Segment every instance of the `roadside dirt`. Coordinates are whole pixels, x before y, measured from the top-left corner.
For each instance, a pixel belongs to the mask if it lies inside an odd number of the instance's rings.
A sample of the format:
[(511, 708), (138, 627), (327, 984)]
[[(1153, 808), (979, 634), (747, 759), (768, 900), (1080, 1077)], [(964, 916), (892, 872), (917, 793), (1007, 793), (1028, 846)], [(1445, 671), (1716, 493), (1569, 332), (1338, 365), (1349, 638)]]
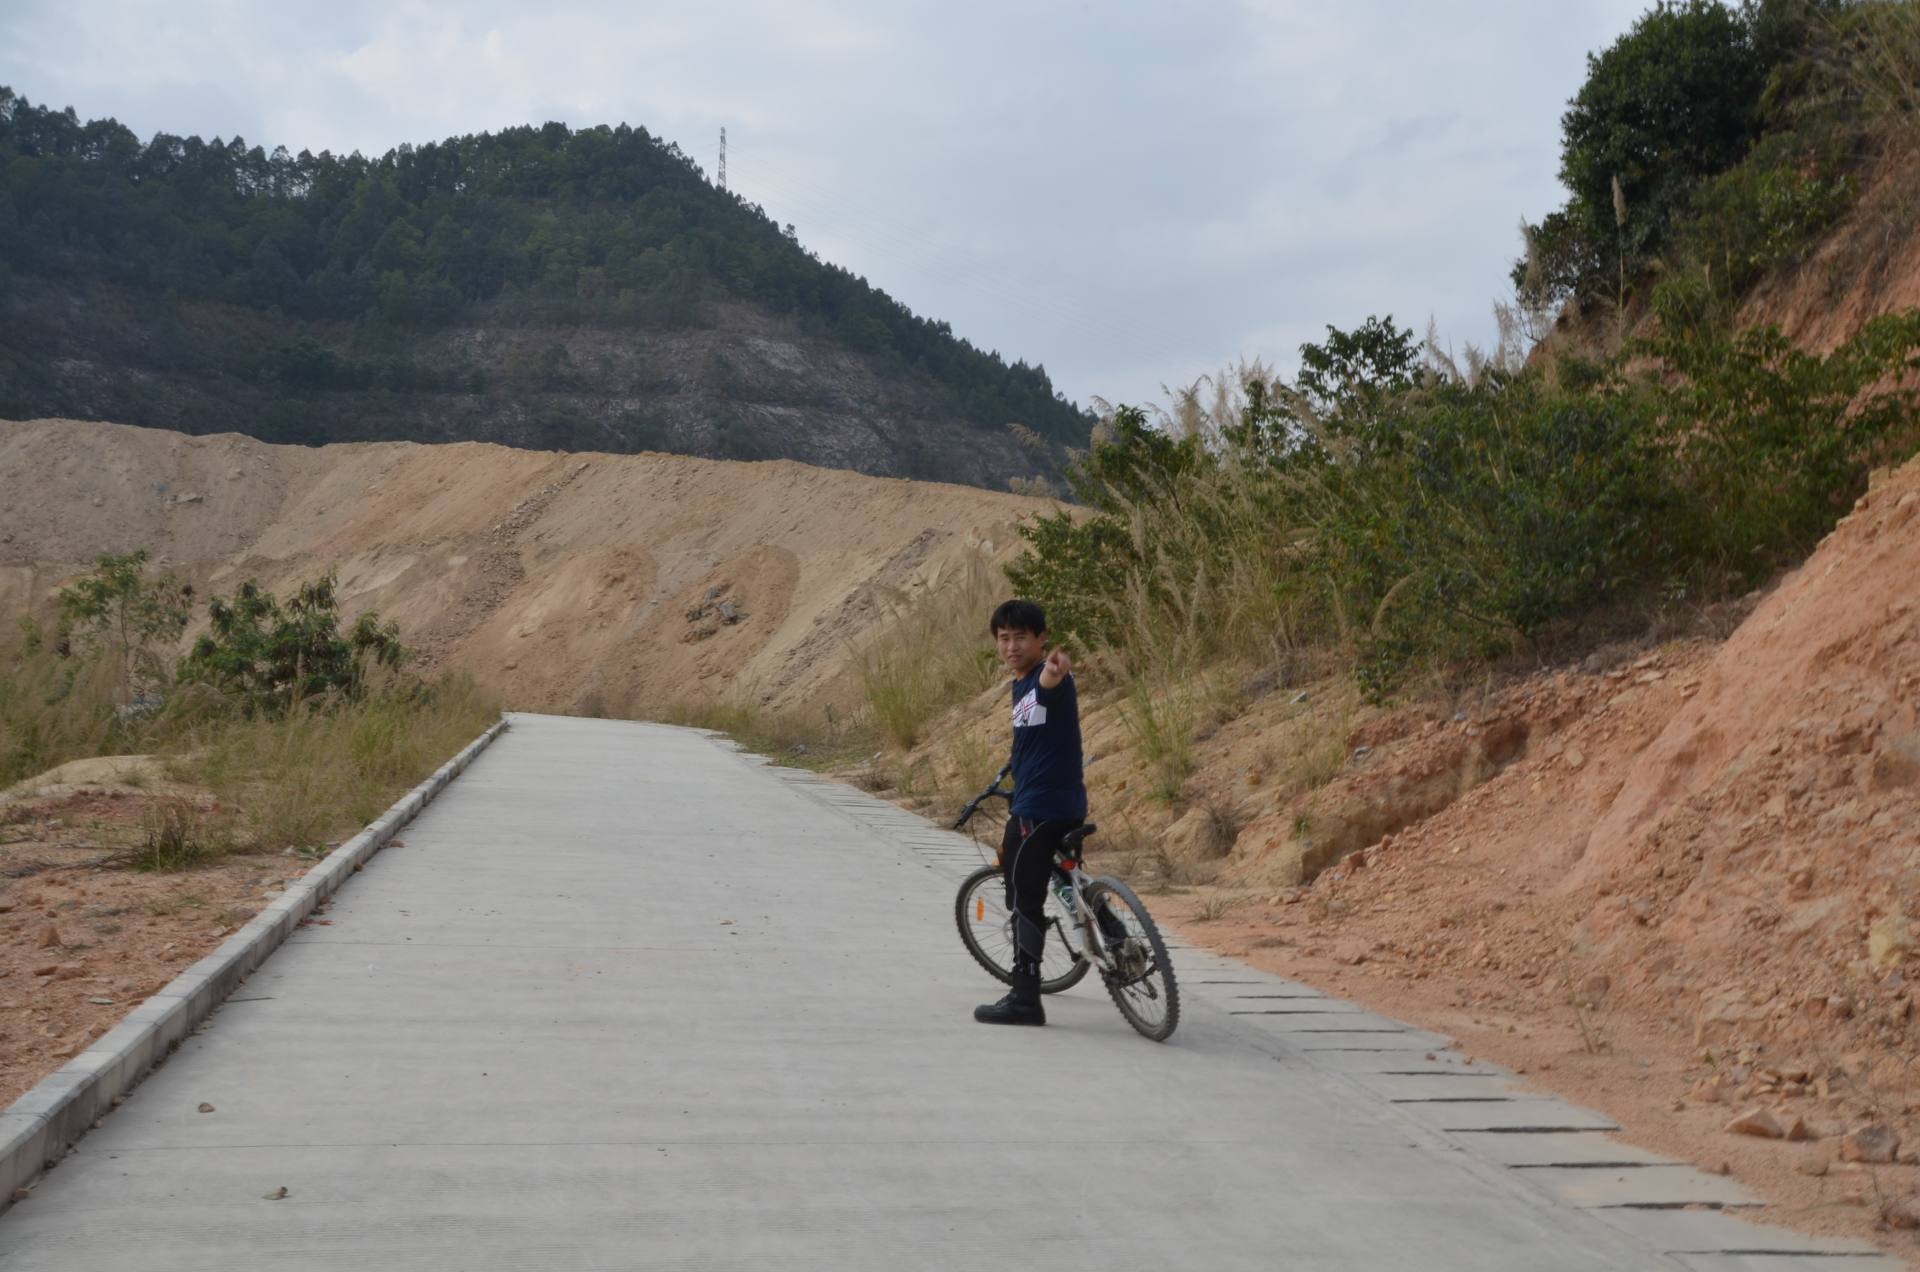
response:
[[(1149, 890), (1151, 905), (1194, 940), (1457, 1038), (1465, 1049), (1516, 1069), (1537, 1085), (1612, 1115), (1636, 1144), (1734, 1176), (1767, 1201), (1761, 1220), (1869, 1238), (1920, 1261), (1920, 1171), (1920, 627), (1920, 460), (1882, 478), (1807, 561), (1762, 595), (1701, 617), (1694, 637), (1603, 648), (1583, 661), (1447, 700), (1424, 698), (1388, 712), (1361, 706), (1343, 681), (1198, 680), (1161, 705), (1191, 718), (1194, 768), (1174, 802), (1155, 796), (1165, 772), (1143, 753), (1116, 683), (1096, 662), (1081, 673), (1088, 781), (1103, 863)], [(1004, 690), (993, 690), (928, 732), (935, 741), (882, 770), (848, 775), (930, 815), (953, 808), (998, 766), (1006, 738)], [(1783, 1133), (1777, 1139), (1727, 1129), (1757, 1109)]]
[[(1920, 1028), (1920, 930), (1920, 463), (1878, 484), (1807, 562), (1770, 592), (1726, 642), (1680, 641), (1596, 670), (1572, 669), (1525, 680), (1453, 719), (1418, 707), (1365, 721), (1348, 739), (1349, 769), (1320, 797), (1327, 806), (1392, 804), (1369, 793), (1420, 790), (1422, 775), (1475, 756), (1482, 776), (1443, 808), (1369, 842), (1305, 884), (1261, 893), (1265, 865), (1290, 845), (1268, 816), (1243, 830), (1212, 888), (1168, 900), (1175, 919), (1196, 939), (1458, 1038), (1464, 1047), (1527, 1073), (1533, 1081), (1617, 1118), (1635, 1142), (1736, 1176), (1769, 1201), (1767, 1218), (1812, 1229), (1871, 1236), (1908, 1259), (1920, 1259)], [(1779, 1139), (1728, 1130), (1735, 1120), (1757, 1108), (1789, 1135)], [(1875, 1128), (1898, 1147), (1872, 1150)]]
[(212, 805), (207, 794), (167, 781), (142, 757), (112, 757), (73, 763), (0, 796), (0, 1104), (9, 1103), (107, 1032), (122, 1016), (216, 946), (308, 868), (309, 861), (291, 854), (235, 854), (194, 870), (148, 874), (111, 860), (142, 843), (146, 819), (161, 801), (187, 799), (206, 812)]

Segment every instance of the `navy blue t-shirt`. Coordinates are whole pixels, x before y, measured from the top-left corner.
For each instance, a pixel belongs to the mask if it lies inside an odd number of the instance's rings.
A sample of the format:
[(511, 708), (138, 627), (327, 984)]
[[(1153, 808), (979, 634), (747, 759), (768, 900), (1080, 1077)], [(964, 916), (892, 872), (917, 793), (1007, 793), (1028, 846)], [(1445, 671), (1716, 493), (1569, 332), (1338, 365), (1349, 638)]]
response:
[(1012, 683), (1012, 716), (1013, 736), (1011, 758), (1015, 788), (1010, 807), (1011, 814), (1035, 821), (1081, 821), (1086, 817), (1087, 801), (1083, 773), (1083, 754), (1074, 681), (1070, 674), (1050, 691), (1039, 684), (1044, 663)]

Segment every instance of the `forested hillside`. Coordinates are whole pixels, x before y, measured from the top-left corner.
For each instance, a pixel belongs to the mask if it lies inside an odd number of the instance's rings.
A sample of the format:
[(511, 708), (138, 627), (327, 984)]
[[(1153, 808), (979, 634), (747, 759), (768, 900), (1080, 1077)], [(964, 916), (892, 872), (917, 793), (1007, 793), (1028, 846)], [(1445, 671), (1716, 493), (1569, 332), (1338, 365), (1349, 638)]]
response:
[(1054, 470), (1060, 447), (1084, 445), (1090, 418), (1055, 393), (1044, 369), (980, 350), (845, 270), (817, 259), (761, 209), (714, 187), (678, 148), (626, 124), (575, 131), (556, 123), (450, 139), (367, 158), (157, 134), (145, 143), (119, 122), (38, 106), (0, 86), (0, 416), (101, 418), (201, 432), (234, 430), (277, 441), (485, 439), (524, 446), (625, 451), (655, 449), (738, 458), (789, 457), (871, 472), (1004, 484), (1009, 477)]

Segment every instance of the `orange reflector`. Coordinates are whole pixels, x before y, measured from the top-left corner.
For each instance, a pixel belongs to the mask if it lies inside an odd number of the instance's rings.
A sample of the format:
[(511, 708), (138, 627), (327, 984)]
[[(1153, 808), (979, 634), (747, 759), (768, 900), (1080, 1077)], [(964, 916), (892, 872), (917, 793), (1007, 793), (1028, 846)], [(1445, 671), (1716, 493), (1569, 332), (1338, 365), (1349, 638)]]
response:
[(984, 897), (976, 897), (976, 921), (984, 921)]

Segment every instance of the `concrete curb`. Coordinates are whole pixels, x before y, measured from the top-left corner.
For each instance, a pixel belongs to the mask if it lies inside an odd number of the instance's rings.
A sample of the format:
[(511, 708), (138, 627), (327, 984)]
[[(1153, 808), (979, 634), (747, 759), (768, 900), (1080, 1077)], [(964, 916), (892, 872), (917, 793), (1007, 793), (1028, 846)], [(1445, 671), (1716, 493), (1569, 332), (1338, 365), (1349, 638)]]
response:
[(360, 832), (333, 851), (215, 950), (185, 970), (123, 1018), (112, 1030), (0, 1112), (0, 1212), (12, 1205), (15, 1192), (58, 1161), (118, 1097), (129, 1091), (286, 939), (297, 925), (406, 825), (507, 727), (505, 716)]

